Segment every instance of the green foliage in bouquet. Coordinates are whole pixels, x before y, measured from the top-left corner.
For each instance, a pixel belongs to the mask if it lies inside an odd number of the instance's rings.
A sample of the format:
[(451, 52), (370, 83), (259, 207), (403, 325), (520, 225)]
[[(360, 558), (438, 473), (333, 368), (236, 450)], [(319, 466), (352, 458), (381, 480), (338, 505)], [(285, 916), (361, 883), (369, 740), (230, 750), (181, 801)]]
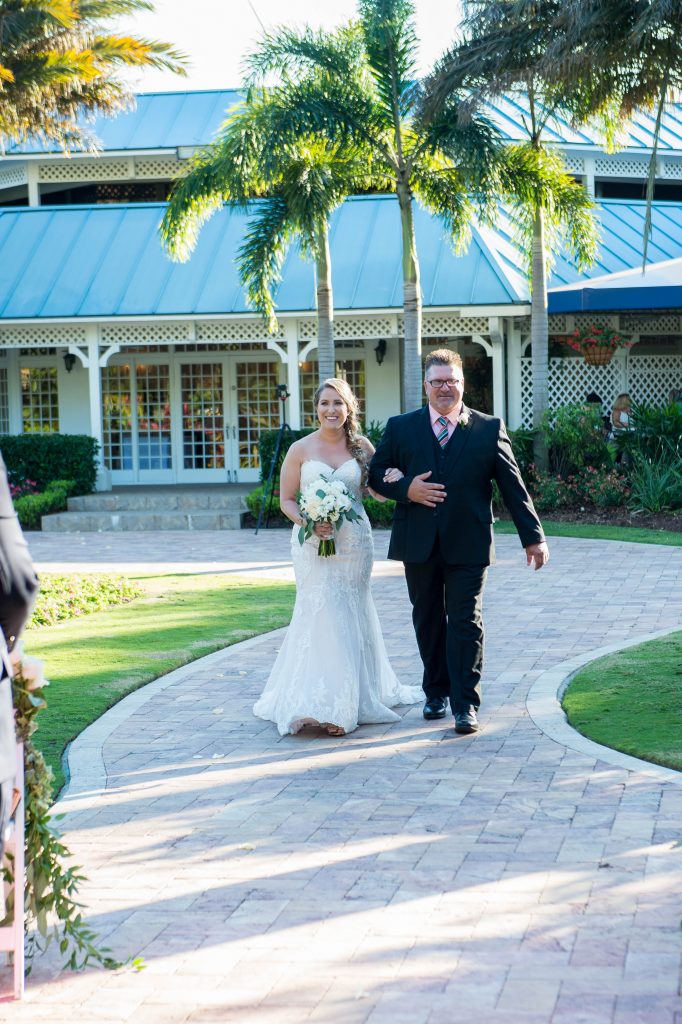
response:
[[(123, 964), (112, 956), (110, 949), (96, 946), (96, 935), (83, 921), (81, 904), (77, 900), (78, 888), (85, 879), (78, 866), (65, 867), (71, 859), (71, 853), (62, 840), (57, 824), (59, 817), (50, 813), (53, 774), (32, 739), (37, 726), (36, 719), (39, 712), (47, 706), (43, 692), (48, 682), (43, 678), (41, 663), (36, 660), (17, 657), (12, 683), (17, 739), (24, 744), (25, 788), (25, 853), (26, 875), (24, 894), (27, 936), (26, 955), (29, 974), (33, 957), (55, 940), (70, 969), (79, 970), (94, 962), (108, 969), (120, 968)], [(140, 959), (131, 961), (137, 969), (142, 965)]]

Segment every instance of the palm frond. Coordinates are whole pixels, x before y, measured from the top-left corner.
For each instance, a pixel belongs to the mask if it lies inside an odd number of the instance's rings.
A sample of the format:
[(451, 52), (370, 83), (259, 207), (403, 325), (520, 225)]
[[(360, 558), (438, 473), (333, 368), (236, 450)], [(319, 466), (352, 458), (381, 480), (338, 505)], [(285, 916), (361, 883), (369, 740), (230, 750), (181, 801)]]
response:
[(464, 252), (470, 241), (473, 209), (469, 195), (461, 177), (455, 169), (445, 167), (428, 171), (422, 167), (414, 174), (414, 193), (426, 208), (443, 221), (449, 238), (458, 254)]
[(272, 289), (281, 279), (281, 270), (293, 233), (290, 211), (284, 198), (274, 197), (258, 204), (238, 254), (237, 262), (242, 282), (246, 288), (249, 299), (255, 308), (267, 321), (270, 332), (275, 333), (278, 328)]

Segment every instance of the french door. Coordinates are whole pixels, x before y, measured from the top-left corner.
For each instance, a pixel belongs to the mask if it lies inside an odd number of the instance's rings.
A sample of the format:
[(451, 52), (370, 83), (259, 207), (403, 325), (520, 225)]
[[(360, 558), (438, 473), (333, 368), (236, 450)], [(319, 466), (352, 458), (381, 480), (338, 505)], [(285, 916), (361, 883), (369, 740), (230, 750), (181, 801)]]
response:
[(124, 363), (112, 363), (102, 371), (103, 434), (105, 463), (112, 472), (113, 483), (150, 483), (253, 482), (259, 479), (258, 438), (262, 430), (279, 427), (279, 406), (275, 390), (282, 364), (265, 356), (207, 355), (197, 354), (171, 360), (138, 361), (136, 357)]

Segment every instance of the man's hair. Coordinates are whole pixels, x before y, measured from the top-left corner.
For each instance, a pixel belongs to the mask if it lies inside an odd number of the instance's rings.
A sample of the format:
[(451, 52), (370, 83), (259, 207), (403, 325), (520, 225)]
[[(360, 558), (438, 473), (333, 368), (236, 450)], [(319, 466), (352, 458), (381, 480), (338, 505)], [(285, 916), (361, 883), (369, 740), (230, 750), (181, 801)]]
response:
[(428, 354), (425, 361), (425, 376), (432, 365), (438, 365), (451, 366), (463, 371), (463, 366), (461, 356), (457, 353), (449, 349), (444, 348), (435, 350)]

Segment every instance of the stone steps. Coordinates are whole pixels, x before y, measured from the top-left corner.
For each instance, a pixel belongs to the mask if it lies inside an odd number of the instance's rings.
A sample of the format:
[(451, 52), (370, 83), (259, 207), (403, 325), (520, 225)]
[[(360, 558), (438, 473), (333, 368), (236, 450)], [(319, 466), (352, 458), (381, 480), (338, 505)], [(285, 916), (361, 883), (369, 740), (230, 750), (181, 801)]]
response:
[(43, 532), (80, 532), (202, 530), (240, 529), (243, 515), (248, 510), (243, 496), (250, 488), (241, 488), (237, 491), (228, 492), (224, 490), (202, 491), (167, 490), (156, 492), (152, 490), (121, 492), (106, 492), (68, 499), (68, 511), (42, 517)]

